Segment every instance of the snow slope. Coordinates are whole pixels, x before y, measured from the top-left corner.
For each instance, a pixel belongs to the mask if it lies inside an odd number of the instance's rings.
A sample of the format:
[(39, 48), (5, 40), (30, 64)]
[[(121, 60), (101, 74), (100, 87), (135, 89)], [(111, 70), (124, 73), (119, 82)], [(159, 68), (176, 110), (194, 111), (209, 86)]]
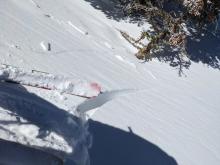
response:
[[(111, 9), (112, 1), (98, 0), (68, 0), (64, 1), (54, 0), (8, 0), (0, 2), (0, 62), (20, 67), (25, 70), (38, 70), (56, 75), (56, 74), (77, 79), (87, 80), (101, 84), (103, 90), (138, 89), (138, 92), (122, 96), (102, 106), (94, 113), (90, 122), (91, 131), (94, 136), (94, 146), (90, 151), (91, 163), (96, 165), (103, 164), (137, 164), (141, 165), (146, 163), (159, 165), (165, 162), (169, 165), (205, 165), (209, 164), (218, 165), (220, 160), (220, 120), (219, 103), (220, 89), (219, 85), (220, 77), (219, 70), (208, 67), (200, 63), (192, 63), (190, 69), (184, 72), (186, 76), (178, 77), (178, 71), (166, 64), (154, 60), (148, 63), (142, 63), (133, 56), (135, 51), (121, 36), (117, 29), (127, 31), (135, 37), (142, 28), (134, 24), (109, 18), (105, 12), (101, 10), (99, 5), (104, 4)], [(44, 92), (39, 89), (29, 89), (37, 95), (34, 99), (44, 103), (47, 99), (50, 106), (54, 104), (61, 109), (70, 113), (83, 99), (72, 96), (67, 96), (54, 91)], [(14, 96), (12, 89), (1, 84), (1, 99), (5, 101), (5, 93), (10, 97), (20, 97), (21, 93)], [(86, 160), (82, 163), (79, 159), (83, 160), (88, 159), (87, 146), (73, 158), (81, 164), (86, 164)], [(24, 129), (21, 125), (14, 125), (22, 128), (11, 129), (17, 134), (13, 140), (21, 143), (30, 141), (17, 139)], [(60, 148), (55, 149), (67, 153), (69, 139), (64, 139)], [(23, 133), (27, 135), (37, 136), (39, 127), (31, 126), (34, 133)], [(0, 123), (1, 129), (6, 134), (11, 125)], [(47, 116), (52, 121), (58, 119), (56, 111), (55, 115)], [(1, 101), (1, 113), (5, 113), (4, 101)], [(63, 123), (58, 127), (49, 126), (56, 132), (57, 128), (63, 129)], [(15, 116), (8, 119), (17, 121)], [(5, 138), (8, 136), (1, 133), (0, 136)], [(73, 140), (76, 145), (78, 137)], [(30, 96), (27, 91), (24, 97)], [(18, 108), (10, 109), (19, 112)], [(67, 136), (63, 134), (59, 134), (63, 138)], [(61, 117), (64, 122), (66, 117)], [(49, 146), (55, 148), (55, 144)], [(1, 119), (6, 117), (2, 114)], [(149, 28), (149, 24), (144, 27)]]

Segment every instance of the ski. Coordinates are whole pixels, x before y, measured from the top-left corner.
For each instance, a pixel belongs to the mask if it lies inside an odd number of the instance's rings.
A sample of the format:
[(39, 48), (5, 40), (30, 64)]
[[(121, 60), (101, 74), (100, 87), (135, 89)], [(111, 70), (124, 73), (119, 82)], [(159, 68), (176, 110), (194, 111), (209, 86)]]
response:
[(98, 96), (101, 92), (101, 88), (99, 84), (94, 82), (90, 82), (85, 80), (83, 80), (76, 78), (70, 78), (59, 75), (53, 75), (46, 72), (39, 71), (33, 70), (31, 72), (27, 72), (17, 67), (3, 64), (1, 65), (0, 66), (0, 81), (2, 81), (12, 83), (17, 83), (25, 86), (29, 86), (48, 90), (56, 90), (62, 92), (60, 93), (64, 93), (80, 97), (86, 98), (90, 98)]

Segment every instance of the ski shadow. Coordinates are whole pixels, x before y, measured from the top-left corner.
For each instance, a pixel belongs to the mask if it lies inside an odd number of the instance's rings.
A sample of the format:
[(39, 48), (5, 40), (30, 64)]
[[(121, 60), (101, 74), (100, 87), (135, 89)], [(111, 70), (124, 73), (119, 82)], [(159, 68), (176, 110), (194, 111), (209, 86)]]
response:
[(45, 139), (51, 132), (55, 133), (61, 137), (65, 140), (69, 146), (73, 147), (74, 152), (67, 152), (54, 149), (49, 147), (31, 146), (32, 147), (51, 153), (61, 158), (69, 158), (69, 161), (73, 163), (70, 164), (74, 164), (73, 161), (78, 162), (75, 164), (80, 164), (81, 160), (85, 161), (89, 158), (88, 153), (88, 148), (89, 134), (87, 130), (87, 125), (82, 119), (77, 117), (47, 101), (33, 93), (31, 93), (22, 86), (18, 84), (14, 84), (2, 82), (0, 82), (0, 107), (6, 110), (6, 113), (15, 118), (16, 120), (11, 121), (5, 120), (0, 121), (0, 129), (3, 129), (14, 136), (17, 136), (10, 130), (3, 126), (16, 124), (17, 125), (26, 125), (31, 124), (36, 125), (39, 129), (38, 134), (35, 138), (39, 140), (48, 141)]
[(122, 130), (109, 126), (93, 120), (89, 120), (89, 129), (93, 136), (93, 145), (89, 152), (90, 156), (91, 165), (177, 165), (175, 159), (170, 156), (157, 146), (142, 138), (134, 134), (130, 128), (130, 132), (126, 132)]

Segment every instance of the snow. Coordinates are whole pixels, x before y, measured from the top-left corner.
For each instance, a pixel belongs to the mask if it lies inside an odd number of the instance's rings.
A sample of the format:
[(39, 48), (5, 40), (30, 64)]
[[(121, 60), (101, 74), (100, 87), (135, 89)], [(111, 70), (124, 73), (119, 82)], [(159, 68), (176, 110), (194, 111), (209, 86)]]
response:
[[(96, 165), (103, 164), (120, 164), (133, 165), (152, 164), (159, 165), (165, 162), (169, 165), (205, 165), (209, 164), (218, 165), (220, 160), (220, 128), (219, 119), (220, 73), (218, 69), (211, 68), (201, 63), (192, 62), (189, 70), (184, 70), (185, 76), (179, 77), (178, 70), (156, 60), (151, 61), (147, 63), (143, 63), (134, 56), (136, 50), (123, 38), (118, 30), (126, 31), (131, 35), (137, 37), (142, 28), (125, 20), (119, 20), (102, 9), (101, 4), (112, 9), (113, 1), (86, 0), (78, 1), (68, 0), (64, 1), (54, 0), (9, 0), (0, 2), (0, 63), (17, 67), (18, 72), (12, 72), (11, 67), (1, 70), (0, 76), (2, 81), (3, 70), (9, 78), (20, 82), (24, 85), (34, 81), (55, 89), (50, 91), (43, 89), (2, 82), (0, 84), (0, 138), (16, 142), (52, 153), (66, 160), (66, 164), (72, 161), (78, 165), (89, 165), (89, 154), (92, 163)], [(73, 91), (79, 94), (86, 94), (91, 91), (91, 82), (94, 92), (90, 96), (100, 93), (100, 85), (102, 91), (109, 91), (87, 101), (83, 98), (67, 94), (70, 79), (75, 82), (80, 82), (77, 87), (80, 91)], [(84, 112), (96, 108), (86, 113), (92, 119), (86, 122), (87, 115), (78, 114), (76, 110)], [(119, 92), (112, 101), (111, 91)], [(32, 73), (32, 70), (45, 72), (50, 74)], [(136, 92), (121, 92), (126, 89), (132, 89)], [(51, 51), (48, 51), (48, 43), (51, 43)], [(149, 24), (145, 24), (145, 28), (150, 28)], [(89, 122), (90, 132), (87, 131)], [(93, 140), (93, 147), (89, 150)]]
[[(27, 145), (46, 150), (54, 150), (60, 153), (53, 153), (63, 158), (63, 157), (73, 159), (74, 150), (81, 149), (77, 152), (84, 152), (83, 148), (89, 145), (89, 136), (86, 124), (84, 120), (72, 115), (66, 110), (59, 108), (55, 104), (60, 105), (57, 103), (53, 103), (53, 104), (30, 92), (31, 90), (30, 88), (28, 92), (26, 89), (19, 85), (15, 84), (14, 85), (10, 84), (1, 83), (0, 89), (1, 113), (1, 127), (3, 132), (1, 132), (1, 138)], [(80, 164), (85, 164), (88, 158), (88, 154), (84, 153), (81, 156), (81, 160), (78, 160)], [(48, 96), (52, 94), (47, 93)], [(77, 145), (81, 144), (81, 146)]]

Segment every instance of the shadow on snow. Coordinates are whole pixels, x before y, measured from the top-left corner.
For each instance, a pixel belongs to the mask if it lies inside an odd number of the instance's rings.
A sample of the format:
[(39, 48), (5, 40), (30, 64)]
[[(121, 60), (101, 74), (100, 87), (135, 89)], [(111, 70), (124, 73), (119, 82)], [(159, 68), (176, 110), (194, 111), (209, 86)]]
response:
[[(43, 150), (62, 158), (64, 157), (68, 157), (72, 160), (79, 162), (83, 157), (81, 156), (88, 156), (87, 147), (87, 140), (86, 127), (81, 119), (76, 117), (64, 110), (59, 108), (51, 103), (36, 95), (27, 91), (24, 87), (18, 84), (11, 84), (0, 82), (0, 107), (6, 110), (12, 116), (16, 117), (17, 121), (0, 121), (0, 129), (4, 129), (13, 135), (13, 132), (2, 127), (5, 125), (16, 124), (18, 125), (23, 124), (33, 124), (39, 127), (39, 133), (36, 138), (43, 140), (50, 132), (54, 132), (64, 138), (68, 145), (74, 147), (74, 153), (68, 153), (50, 148), (35, 146), (31, 146)], [(26, 123), (21, 122), (20, 118), (26, 119)]]
[[(0, 107), (7, 110), (10, 115), (15, 115), (18, 121), (0, 121), (0, 129), (10, 132), (7, 128), (3, 127), (4, 125), (15, 124), (23, 124), (19, 118), (21, 117), (26, 120), (27, 120), (28, 124), (34, 124), (40, 128), (38, 138), (42, 139), (50, 132), (54, 132), (63, 137), (68, 144), (74, 147), (74, 153), (67, 154), (67, 153), (50, 148), (35, 146), (31, 146), (61, 157), (68, 157), (69, 159), (65, 164), (74, 164), (73, 160), (79, 164), (86, 164), (86, 155), (88, 156), (87, 148), (88, 148), (88, 134), (85, 134), (87, 128), (80, 119), (70, 114), (66, 110), (61, 109), (49, 102), (32, 93), (29, 93), (22, 85), (14, 84), (0, 83)], [(90, 131), (93, 135), (93, 146), (90, 151), (91, 165), (118, 165), (132, 165), (136, 164), (141, 165), (162, 165), (177, 165), (176, 161), (155, 145), (138, 136), (131, 132), (126, 132), (116, 128), (91, 120), (88, 122)], [(31, 152), (35, 152), (33, 149), (24, 148), (24, 153)], [(78, 145), (73, 145), (74, 141), (78, 139), (82, 141), (78, 141)], [(1, 141), (1, 144), (8, 144), (7, 142)], [(19, 150), (23, 150), (22, 147), (17, 146)], [(71, 118), (73, 122), (67, 122)], [(14, 146), (9, 144), (8, 146)]]
[(167, 154), (161, 149), (157, 146), (138, 136), (133, 133), (132, 131), (128, 132), (106, 125), (96, 121), (90, 120), (89, 123), (89, 129), (93, 136), (93, 145), (89, 152), (90, 156), (91, 165), (177, 165), (177, 163), (174, 158), (173, 158)]
[[(212, 25), (198, 32), (191, 32), (192, 36), (189, 36), (187, 40), (186, 49), (189, 56), (189, 61), (182, 61), (179, 57), (178, 53), (174, 52), (172, 48), (168, 48), (166, 47), (164, 51), (160, 53), (156, 53), (152, 56), (162, 62), (166, 62), (172, 67), (179, 69), (180, 76), (184, 69), (189, 69), (192, 62), (198, 63), (202, 63), (212, 68), (220, 70), (220, 30), (219, 25), (214, 34), (208, 30), (212, 29), (216, 29), (215, 25)], [(112, 19), (117, 21), (126, 20), (132, 23), (138, 23), (142, 24), (143, 20), (140, 15), (132, 16), (128, 16), (123, 13), (123, 0), (84, 0), (89, 3), (96, 9), (101, 11), (105, 14), (107, 18)], [(220, 24), (220, 20), (219, 22), (218, 24)]]

